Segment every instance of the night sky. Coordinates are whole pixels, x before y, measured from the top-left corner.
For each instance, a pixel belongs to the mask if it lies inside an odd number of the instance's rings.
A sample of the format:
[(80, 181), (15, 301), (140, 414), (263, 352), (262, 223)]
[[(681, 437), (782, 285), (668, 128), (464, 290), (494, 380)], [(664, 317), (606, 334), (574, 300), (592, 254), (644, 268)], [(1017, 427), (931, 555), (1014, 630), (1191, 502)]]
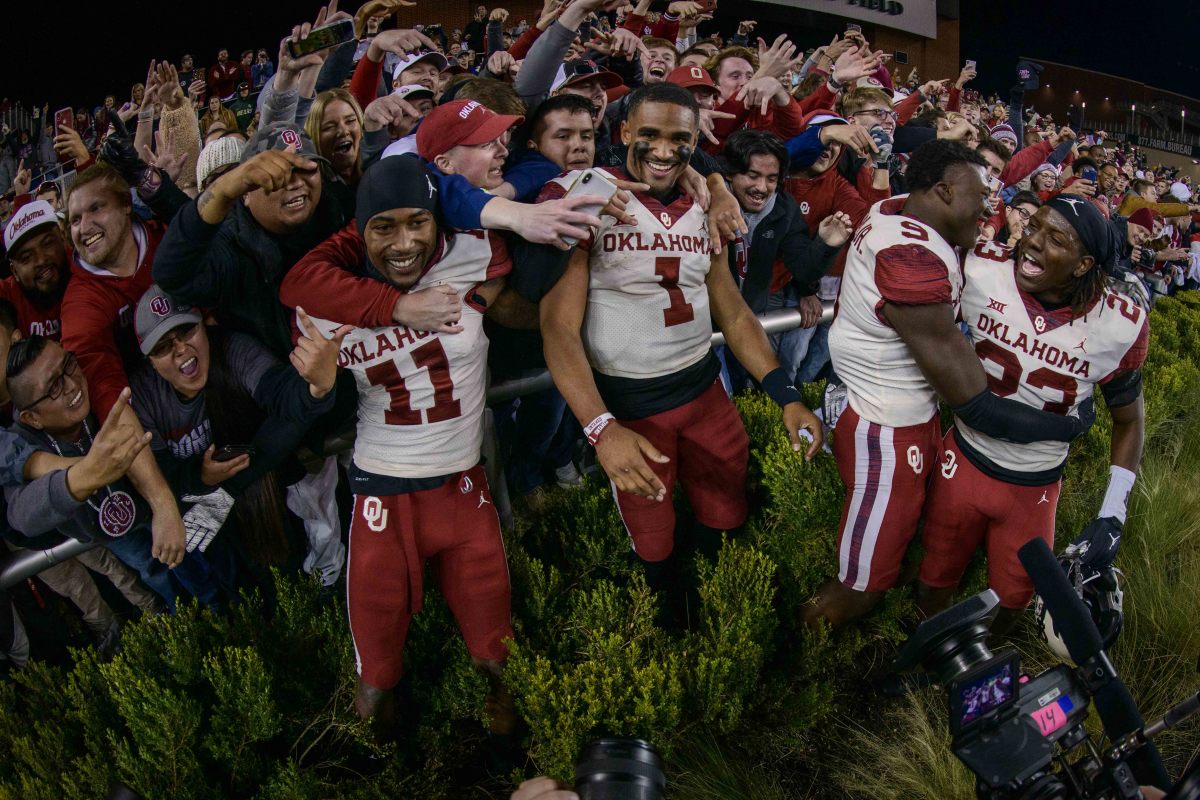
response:
[[(4, 16), (5, 37), (0, 53), (0, 97), (20, 98), (27, 103), (49, 101), (52, 109), (68, 103), (97, 104), (107, 91), (126, 100), (131, 84), (142, 80), (150, 57), (166, 57), (176, 61), (183, 52), (195, 52), (198, 65), (212, 64), (217, 48), (228, 45), (235, 60), (240, 50), (265, 46), (274, 56), (279, 40), (290, 25), (302, 20), (310, 3), (255, 3), (244, 0), (208, 0), (202, 3), (165, 3), (136, 0), (118, 3), (70, 4), (64, 8), (48, 3), (9, 3)], [(993, 3), (962, 0), (962, 56), (978, 61), (981, 75), (976, 87), (985, 90), (1007, 88), (1019, 53), (1125, 76), (1183, 94), (1200, 95), (1200, 19), (1191, 4), (1174, 2), (1110, 3), (1079, 4), (1042, 0), (1005, 0)], [(732, 27), (747, 4), (724, 0), (718, 19), (724, 29)], [(803, 46), (818, 43), (801, 31), (792, 32)], [(1095, 11), (1119, 7), (1120, 11)]]

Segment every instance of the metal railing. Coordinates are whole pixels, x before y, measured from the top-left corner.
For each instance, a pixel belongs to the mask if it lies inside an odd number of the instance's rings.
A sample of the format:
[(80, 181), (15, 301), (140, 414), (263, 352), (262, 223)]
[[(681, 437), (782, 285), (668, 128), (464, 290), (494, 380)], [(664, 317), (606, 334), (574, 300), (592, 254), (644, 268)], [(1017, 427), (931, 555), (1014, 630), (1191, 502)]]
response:
[[(20, 550), (0, 570), (0, 590), (8, 588), (37, 574), (41, 571), (101, 545), (101, 542), (84, 542), (73, 539), (68, 540), (46, 550)], [(554, 383), (548, 370), (535, 375), (502, 382), (490, 387), (487, 393), (487, 404), (493, 405), (554, 387)], [(767, 334), (775, 334), (802, 327), (802, 318), (798, 309), (791, 308), (772, 311), (760, 316), (759, 320)], [(830, 322), (833, 317), (833, 301), (822, 301), (823, 309), (820, 323)], [(712, 346), (724, 345), (724, 335), (718, 331), (712, 335)]]

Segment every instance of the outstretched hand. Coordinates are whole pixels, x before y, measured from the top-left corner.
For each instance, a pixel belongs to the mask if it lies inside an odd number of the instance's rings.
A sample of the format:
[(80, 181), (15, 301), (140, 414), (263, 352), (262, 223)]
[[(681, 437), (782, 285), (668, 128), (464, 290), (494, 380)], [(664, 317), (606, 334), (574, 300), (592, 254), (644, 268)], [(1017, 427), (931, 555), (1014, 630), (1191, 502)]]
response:
[(344, 324), (334, 330), (329, 338), (322, 334), (302, 307), (297, 307), (296, 311), (301, 335), (289, 356), (291, 364), (309, 385), (311, 395), (316, 399), (324, 398), (332, 389), (336, 380), (337, 364), (341, 346), (346, 335), (354, 329), (353, 325)]

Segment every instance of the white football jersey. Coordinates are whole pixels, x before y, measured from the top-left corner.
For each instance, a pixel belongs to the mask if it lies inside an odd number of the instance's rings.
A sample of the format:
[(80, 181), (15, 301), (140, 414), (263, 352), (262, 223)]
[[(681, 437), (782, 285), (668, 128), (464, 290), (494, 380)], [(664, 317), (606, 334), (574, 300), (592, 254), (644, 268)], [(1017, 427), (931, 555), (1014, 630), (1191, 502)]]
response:
[[(488, 340), (483, 331), (483, 309), (471, 300), (475, 288), (485, 281), (505, 275), (511, 267), (503, 242), (477, 230), (446, 237), (439, 252), (410, 292), (440, 284), (450, 284), (462, 299), (461, 333), (447, 334), (417, 331), (398, 325), (376, 328), (356, 328), (343, 339), (338, 365), (354, 372), (358, 393), (358, 423), (353, 458), (359, 469), (379, 475), (408, 478), (434, 477), (467, 470), (479, 462), (482, 439), (482, 412), (484, 407)], [(334, 320), (313, 320), (328, 335), (340, 325)]]
[[(676, 373), (705, 359), (711, 348), (712, 326), (706, 280), (712, 260), (705, 212), (685, 194), (666, 208), (651, 196), (636, 193), (626, 209), (638, 222), (627, 226), (605, 216), (601, 225), (580, 247), (589, 250), (589, 288), (582, 337), (590, 365), (604, 375), (642, 380)], [(567, 188), (573, 180), (573, 173), (556, 180)], [(623, 174), (608, 172), (614, 180), (625, 178)]]
[(938, 397), (921, 372), (909, 348), (883, 317), (883, 305), (888, 302), (906, 305), (948, 303), (957, 311), (962, 289), (962, 275), (955, 249), (930, 227), (902, 212), (907, 195), (884, 200), (872, 207), (851, 240), (829, 339), (830, 355), (837, 374), (846, 384), (849, 403), (862, 418), (884, 426), (900, 427), (924, 423), (936, 413)]
[[(1121, 372), (1139, 368), (1146, 357), (1149, 330), (1147, 314), (1127, 297), (1110, 290), (1081, 317), (1075, 317), (1070, 308), (1046, 310), (1036, 299), (1020, 290), (1016, 281), (1013, 251), (992, 241), (979, 244), (965, 259), (966, 286), (962, 299), (962, 311), (994, 395), (1014, 399), (1039, 409), (1060, 414), (1075, 414), (1078, 406), (1093, 394), (1094, 387)], [(959, 431), (969, 445), (1000, 468), (1018, 472), (1038, 472), (1057, 469), (1067, 457), (1068, 443), (1048, 441), (1020, 444), (994, 439), (956, 421)]]

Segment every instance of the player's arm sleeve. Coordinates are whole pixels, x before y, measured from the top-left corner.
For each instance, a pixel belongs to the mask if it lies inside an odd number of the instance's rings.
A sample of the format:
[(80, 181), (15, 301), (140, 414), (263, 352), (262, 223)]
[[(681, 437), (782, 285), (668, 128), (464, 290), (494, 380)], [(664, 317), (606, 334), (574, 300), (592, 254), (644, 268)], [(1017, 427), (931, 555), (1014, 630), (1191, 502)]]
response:
[(923, 245), (912, 243), (892, 245), (876, 253), (875, 280), (884, 303), (903, 305), (948, 304), (952, 302), (951, 287), (946, 264), (935, 254)]
[(970, 427), (993, 438), (1024, 444), (1039, 441), (1069, 442), (1074, 440), (1082, 430), (1078, 418), (1039, 410), (1018, 401), (999, 397), (989, 390), (985, 390), (967, 402), (953, 407), (953, 413)]
[(1137, 338), (1123, 358), (1115, 371), (1101, 380), (1100, 387), (1107, 406), (1111, 409), (1124, 407), (1136, 402), (1142, 393), (1142, 373), (1141, 369), (1147, 355), (1149, 330), (1148, 319), (1143, 316), (1143, 322)]
[(61, 340), (63, 348), (74, 353), (87, 379), (93, 412), (99, 419), (104, 419), (128, 383), (120, 353), (112, 329), (114, 320), (109, 317), (103, 304), (89, 292), (77, 289), (73, 282), (62, 303), (62, 333)]
[(346, 229), (325, 240), (303, 257), (285, 276), (280, 288), (280, 303), (291, 308), (301, 306), (311, 315), (325, 319), (337, 320), (360, 327), (380, 327), (393, 324), (393, 312), (402, 292), (387, 283), (354, 274), (349, 269), (361, 263), (367, 257), (361, 238)]

